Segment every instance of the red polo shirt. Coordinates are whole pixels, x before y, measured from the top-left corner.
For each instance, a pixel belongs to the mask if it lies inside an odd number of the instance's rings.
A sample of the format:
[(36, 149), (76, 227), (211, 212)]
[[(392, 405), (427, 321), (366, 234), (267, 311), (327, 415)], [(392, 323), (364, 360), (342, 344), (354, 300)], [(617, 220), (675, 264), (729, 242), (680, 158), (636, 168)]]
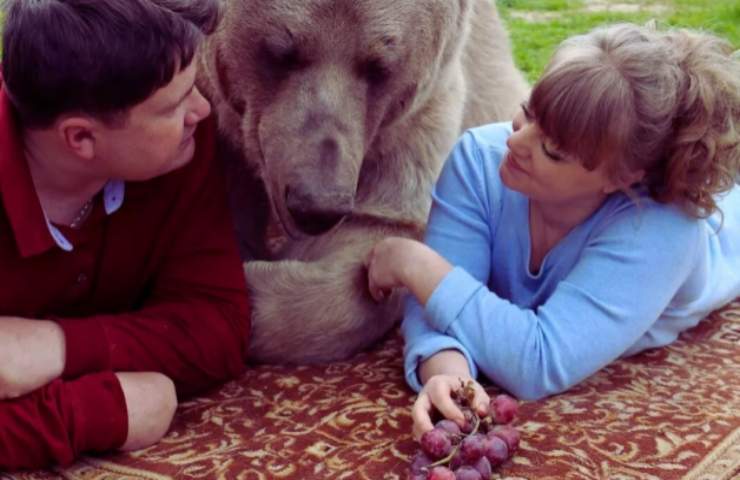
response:
[(104, 450), (119, 447), (127, 436), (127, 412), (114, 371), (157, 371), (173, 379), (181, 396), (208, 388), (241, 374), (249, 329), (249, 316), (245, 280), (225, 196), (222, 176), (213, 157), (215, 136), (214, 122), (206, 119), (196, 133), (196, 152), (192, 161), (176, 171), (146, 182), (126, 182), (123, 206), (108, 216), (98, 194), (92, 213), (80, 229), (57, 227), (75, 248), (69, 252), (62, 250), (51, 236), (30, 175), (17, 125), (0, 81), (0, 323), (4, 316), (57, 320), (64, 330), (66, 341), (66, 365), (62, 379), (15, 401), (0, 401), (0, 468), (39, 467), (48, 462), (67, 463), (84, 450)]

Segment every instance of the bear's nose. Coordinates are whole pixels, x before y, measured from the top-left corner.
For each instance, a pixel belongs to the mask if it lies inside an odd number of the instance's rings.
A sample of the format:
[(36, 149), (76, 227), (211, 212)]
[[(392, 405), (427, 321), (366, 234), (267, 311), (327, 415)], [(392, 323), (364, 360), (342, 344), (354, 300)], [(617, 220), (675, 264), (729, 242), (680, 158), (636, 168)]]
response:
[(286, 207), (296, 225), (300, 230), (309, 235), (318, 235), (326, 232), (335, 226), (352, 211), (354, 204), (353, 196), (346, 194), (328, 191), (317, 193), (309, 193), (296, 186), (286, 188)]

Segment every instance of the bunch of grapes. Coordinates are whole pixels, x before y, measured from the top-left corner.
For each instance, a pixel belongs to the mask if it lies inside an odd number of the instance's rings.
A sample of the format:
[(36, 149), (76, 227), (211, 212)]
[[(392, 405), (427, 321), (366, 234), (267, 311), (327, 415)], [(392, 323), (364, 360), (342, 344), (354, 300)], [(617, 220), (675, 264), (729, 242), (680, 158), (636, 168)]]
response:
[(510, 424), (516, 415), (518, 407), (517, 401), (506, 395), (499, 395), (492, 399), (486, 416), (480, 417), (472, 407), (475, 392), (471, 381), (453, 393), (453, 398), (465, 415), (466, 421), (462, 428), (456, 423), (450, 420), (444, 419), (437, 422), (434, 429), (425, 433), (420, 440), (421, 449), (413, 459), (409, 476), (409, 480), (491, 480), (493, 469), (513, 456), (518, 447), (520, 436), (518, 430)]

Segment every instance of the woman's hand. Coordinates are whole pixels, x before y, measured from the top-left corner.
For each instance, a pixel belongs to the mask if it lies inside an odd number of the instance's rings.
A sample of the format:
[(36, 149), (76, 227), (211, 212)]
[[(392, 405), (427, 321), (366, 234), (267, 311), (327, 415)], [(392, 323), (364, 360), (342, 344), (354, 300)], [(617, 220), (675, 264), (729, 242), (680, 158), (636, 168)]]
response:
[(437, 374), (428, 379), (412, 408), (413, 430), (413, 436), (418, 441), (424, 433), (434, 428), (431, 418), (432, 409), (439, 411), (444, 417), (453, 421), (461, 427), (465, 426), (466, 420), (463, 413), (452, 398), (452, 393), (461, 388), (468, 382), (472, 382), (475, 393), (473, 404), (478, 415), (487, 415), (490, 399), (481, 385), (469, 376), (465, 377), (453, 374)]
[(365, 264), (368, 270), (368, 284), (371, 295), (377, 301), (383, 301), (393, 288), (405, 286), (402, 280), (402, 271), (404, 267), (404, 263), (409, 256), (409, 252), (414, 248), (416, 241), (404, 238), (390, 237), (382, 240), (375, 245), (366, 259)]
[(388, 237), (377, 243), (369, 253), (365, 261), (368, 272), (368, 282), (370, 293), (376, 301), (382, 301), (393, 288), (400, 287), (407, 287), (421, 304), (425, 305), (428, 298), (442, 279), (453, 267), (437, 253), (425, 244), (411, 239), (398, 237)]

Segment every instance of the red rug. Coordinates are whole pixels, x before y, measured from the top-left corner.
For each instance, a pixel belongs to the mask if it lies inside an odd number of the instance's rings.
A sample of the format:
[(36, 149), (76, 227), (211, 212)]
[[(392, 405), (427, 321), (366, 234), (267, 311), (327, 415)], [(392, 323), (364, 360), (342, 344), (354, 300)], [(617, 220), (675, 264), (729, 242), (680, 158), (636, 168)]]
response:
[[(417, 449), (410, 437), (410, 407), (414, 397), (402, 379), (401, 339), (395, 333), (374, 350), (347, 362), (327, 366), (291, 368), (266, 366), (251, 369), (242, 378), (205, 397), (182, 403), (169, 435), (155, 447), (133, 453), (84, 458), (70, 468), (1, 476), (5, 478), (30, 479), (52, 478), (85, 479), (139, 478), (144, 479), (405, 479), (409, 455)], [(735, 302), (704, 320), (673, 345), (617, 362), (569, 392), (542, 401), (522, 403), (516, 426), (522, 431), (522, 445), (516, 456), (497, 470), (497, 479), (654, 479), (727, 480), (740, 478), (740, 302)]]

